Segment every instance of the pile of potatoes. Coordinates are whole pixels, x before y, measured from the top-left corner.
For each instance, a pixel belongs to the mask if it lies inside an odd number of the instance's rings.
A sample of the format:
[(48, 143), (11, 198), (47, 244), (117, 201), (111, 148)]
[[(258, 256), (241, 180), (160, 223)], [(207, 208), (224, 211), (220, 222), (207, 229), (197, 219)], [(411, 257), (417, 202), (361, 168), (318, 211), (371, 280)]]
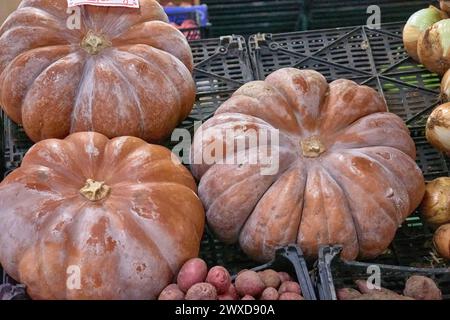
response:
[(359, 280), (355, 281), (358, 290), (351, 288), (344, 288), (337, 290), (337, 294), (338, 300), (442, 300), (442, 293), (436, 284), (432, 279), (422, 276), (412, 276), (407, 281), (402, 295), (390, 290), (384, 288), (376, 289), (369, 289), (365, 280)]
[(160, 294), (158, 300), (304, 300), (301, 294), (301, 290), (300, 285), (291, 278), (289, 274), (272, 270), (266, 270), (259, 272), (248, 270), (242, 270), (233, 282), (229, 272), (224, 267), (216, 266), (208, 270), (207, 265), (202, 259), (196, 258), (186, 262), (181, 269), (177, 277), (177, 283), (167, 286)]

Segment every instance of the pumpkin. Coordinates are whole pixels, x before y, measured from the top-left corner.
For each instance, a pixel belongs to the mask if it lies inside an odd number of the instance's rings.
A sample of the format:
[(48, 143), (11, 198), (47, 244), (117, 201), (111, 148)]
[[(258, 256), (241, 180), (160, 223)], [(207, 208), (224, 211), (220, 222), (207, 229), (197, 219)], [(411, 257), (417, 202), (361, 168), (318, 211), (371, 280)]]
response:
[(17, 281), (26, 285), (29, 295), (34, 299), (156, 299), (159, 293), (172, 281), (184, 262), (198, 255), (204, 224), (204, 212), (201, 202), (196, 194), (196, 184), (189, 171), (164, 147), (149, 144), (136, 137), (121, 137), (110, 140), (104, 135), (92, 133), (76, 133), (63, 140), (51, 139), (40, 142), (33, 146), (26, 155), (20, 168), (9, 174), (0, 185), (0, 262), (7, 273)]
[[(238, 89), (196, 133), (191, 152), (191, 165), (194, 176), (200, 180), (199, 195), (205, 206), (208, 223), (219, 239), (227, 243), (239, 243), (245, 253), (256, 260), (265, 261), (272, 259), (276, 247), (295, 243), (299, 244), (307, 256), (315, 258), (321, 245), (344, 245), (343, 257), (347, 259), (376, 257), (385, 251), (394, 237), (397, 229), (421, 202), (425, 187), (423, 175), (415, 162), (415, 146), (407, 128), (399, 117), (387, 111), (386, 103), (375, 90), (343, 79), (330, 83), (317, 71), (288, 68), (275, 71), (263, 81), (250, 82)], [(278, 162), (277, 170), (264, 170)], [(268, 155), (267, 160), (258, 155), (262, 153)]]
[[(23, 0), (17, 11), (11, 14), (0, 29), (0, 104), (8, 116), (17, 123), (22, 124), (28, 136), (35, 142), (49, 138), (64, 138), (72, 132), (93, 131), (101, 133), (111, 138), (121, 136), (136, 136), (150, 142), (159, 142), (165, 139), (181, 121), (189, 115), (195, 100), (195, 84), (192, 77), (193, 59), (189, 45), (182, 33), (170, 25), (162, 7), (155, 0), (140, 0), (140, 9), (111, 7), (81, 6), (79, 16), (76, 10), (67, 8), (67, 0)], [(77, 29), (77, 18), (81, 24)]]

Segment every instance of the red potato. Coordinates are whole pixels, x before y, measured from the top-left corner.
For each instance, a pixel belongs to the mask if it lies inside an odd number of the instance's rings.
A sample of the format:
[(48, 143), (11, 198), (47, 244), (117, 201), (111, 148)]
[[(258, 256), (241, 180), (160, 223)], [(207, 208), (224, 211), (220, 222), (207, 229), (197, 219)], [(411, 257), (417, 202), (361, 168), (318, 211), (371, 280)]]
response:
[(284, 293), (290, 292), (291, 293), (295, 293), (299, 295), (301, 295), (301, 290), (300, 285), (296, 282), (291, 281), (287, 281), (282, 283), (278, 291), (280, 295)]
[(204, 282), (206, 278), (208, 271), (207, 265), (203, 260), (198, 258), (194, 258), (189, 260), (184, 264), (179, 273), (177, 278), (177, 282), (178, 286), (182, 291), (186, 293), (193, 285)]
[(158, 298), (158, 300), (184, 300), (185, 296), (185, 295), (179, 288), (176, 284), (172, 284), (168, 286), (161, 292), (161, 293)]
[(442, 293), (433, 280), (427, 277), (421, 276), (412, 276), (407, 280), (404, 291), (404, 295), (412, 298), (416, 300), (442, 300)]
[(261, 295), (260, 300), (273, 301), (277, 300), (279, 299), (279, 295), (277, 289), (273, 287), (269, 287), (265, 289)]
[(240, 300), (250, 300), (248, 301), (252, 300), (256, 300), (253, 296), (247, 295), (246, 295)]
[(198, 283), (194, 285), (187, 291), (185, 298), (187, 300), (217, 300), (218, 296), (217, 297), (217, 292), (214, 286), (208, 283)]
[(225, 294), (228, 290), (230, 286), (231, 282), (231, 277), (229, 273), (225, 268), (220, 266), (216, 266), (216, 267), (211, 268), (207, 275), (206, 282), (209, 283), (215, 287), (219, 295)]
[(286, 292), (282, 294), (281, 294), (279, 298), (279, 300), (304, 300), (304, 298), (300, 295), (296, 293), (290, 292)]
[(249, 295), (255, 297), (259, 296), (263, 292), (265, 288), (264, 283), (256, 272), (252, 271), (245, 271), (237, 276), (235, 282), (235, 286), (237, 291), (240, 296), (244, 296)]
[(292, 280), (292, 278), (288, 273), (284, 272), (278, 272), (278, 274), (280, 278), (281, 282), (293, 281)]
[(342, 289), (338, 289), (336, 293), (337, 295), (338, 300), (352, 300), (361, 297), (362, 295), (358, 290), (351, 288), (340, 288)]
[(260, 277), (264, 283), (266, 287), (271, 287), (277, 289), (278, 289), (281, 283), (281, 281), (280, 277), (276, 271), (268, 269), (258, 273)]
[(230, 285), (227, 292), (224, 294), (218, 296), (218, 300), (239, 300), (239, 296), (233, 284), (230, 284)]

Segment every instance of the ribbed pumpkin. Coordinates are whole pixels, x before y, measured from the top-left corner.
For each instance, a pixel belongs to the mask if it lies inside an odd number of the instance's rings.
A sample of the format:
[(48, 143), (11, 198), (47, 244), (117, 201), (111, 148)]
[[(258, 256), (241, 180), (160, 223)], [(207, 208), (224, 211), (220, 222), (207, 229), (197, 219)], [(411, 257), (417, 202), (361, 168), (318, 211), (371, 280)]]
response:
[[(247, 254), (257, 260), (266, 261), (273, 257), (276, 247), (297, 242), (308, 256), (315, 257), (321, 245), (340, 244), (344, 246), (343, 257), (347, 259), (376, 257), (386, 249), (393, 239), (397, 229), (421, 202), (425, 188), (423, 175), (415, 162), (415, 146), (407, 128), (399, 117), (387, 111), (386, 103), (375, 90), (348, 80), (338, 80), (328, 84), (322, 75), (314, 71), (287, 68), (275, 72), (262, 81), (251, 82), (238, 89), (197, 132), (191, 154), (192, 172), (200, 181), (199, 194), (207, 211), (207, 222), (219, 238), (228, 243), (238, 242)], [(265, 145), (272, 157), (279, 153), (279, 170), (268, 175), (263, 169), (278, 161), (256, 161)], [(237, 151), (238, 141), (250, 140), (252, 136), (259, 137), (257, 147), (246, 144), (247, 149)], [(279, 143), (261, 137), (271, 137), (274, 130), (279, 130)], [(228, 162), (232, 158), (241, 159), (233, 164)], [(206, 160), (210, 155), (215, 161)]]
[(185, 261), (198, 255), (204, 224), (204, 211), (201, 202), (196, 194), (196, 184), (188, 170), (172, 156), (171, 152), (163, 147), (149, 144), (140, 139), (132, 137), (121, 137), (110, 140), (99, 133), (76, 133), (63, 140), (50, 139), (38, 143), (26, 154), (21, 167), (9, 174), (0, 185), (0, 262), (7, 273), (19, 282), (26, 285), (29, 295), (34, 299), (154, 299), (173, 279)]
[[(140, 9), (109, 7), (81, 6), (79, 17), (74, 10), (68, 10), (66, 0), (24, 0), (17, 11), (11, 14), (0, 29), (0, 104), (10, 118), (23, 126), (28, 135), (34, 142), (49, 138), (63, 138), (73, 132), (96, 131), (111, 138), (126, 135), (139, 137), (151, 142), (158, 142), (166, 138), (181, 121), (185, 119), (192, 109), (195, 98), (195, 84), (192, 77), (193, 60), (189, 45), (182, 33), (167, 23), (168, 19), (161, 6), (155, 0), (140, 0)], [(72, 30), (79, 18), (81, 28)]]

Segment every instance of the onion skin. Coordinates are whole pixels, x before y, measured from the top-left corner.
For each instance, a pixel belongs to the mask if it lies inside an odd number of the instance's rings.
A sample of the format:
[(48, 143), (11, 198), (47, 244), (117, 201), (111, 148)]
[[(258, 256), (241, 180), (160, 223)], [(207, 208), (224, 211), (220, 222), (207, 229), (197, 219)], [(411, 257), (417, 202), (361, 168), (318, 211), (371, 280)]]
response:
[(450, 67), (450, 19), (445, 19), (435, 23), (421, 34), (418, 41), (418, 52), (419, 60), (429, 71), (434, 72), (442, 76)]
[(433, 240), (435, 247), (437, 251), (440, 255), (442, 257), (445, 259), (450, 260), (450, 224), (447, 224), (442, 226), (435, 232)]
[(441, 10), (445, 11), (446, 13), (450, 13), (450, 1), (446, 0), (440, 0), (440, 6)]
[(433, 6), (428, 7), (430, 8), (423, 9), (418, 11), (411, 16), (408, 20), (404, 28), (403, 33), (403, 41), (405, 48), (407, 52), (414, 60), (419, 61), (418, 48), (418, 41), (422, 33), (424, 32), (435, 23), (443, 19), (448, 18), (447, 14)]
[(428, 119), (426, 126), (426, 137), (429, 143), (439, 150), (446, 153), (446, 154), (450, 154), (450, 103), (445, 103), (445, 104), (438, 106), (431, 114)]
[(450, 97), (450, 68), (444, 75), (441, 82), (441, 99), (446, 102), (448, 102)]
[(442, 177), (429, 182), (426, 186), (425, 196), (424, 197), (421, 205), (421, 209), (422, 215), (426, 223), (436, 228), (444, 224), (450, 223), (450, 177)]

